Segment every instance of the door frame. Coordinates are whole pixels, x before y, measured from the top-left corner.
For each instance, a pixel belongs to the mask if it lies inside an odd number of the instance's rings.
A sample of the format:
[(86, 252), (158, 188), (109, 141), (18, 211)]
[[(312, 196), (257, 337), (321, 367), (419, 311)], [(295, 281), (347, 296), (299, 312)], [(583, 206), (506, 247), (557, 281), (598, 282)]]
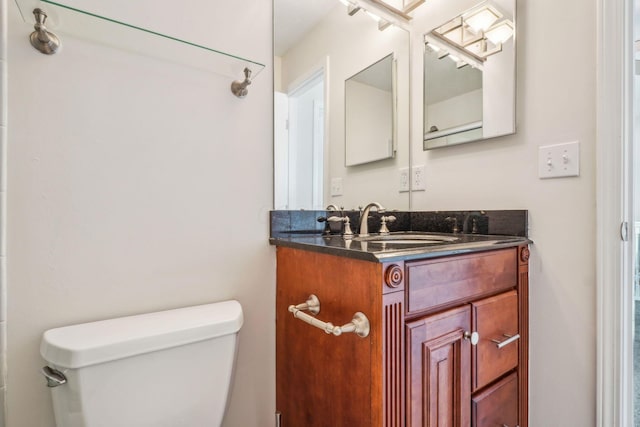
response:
[[(597, 243), (596, 247), (597, 275), (597, 427), (633, 426), (633, 301), (632, 292), (633, 252), (632, 199), (632, 123), (633, 7), (633, 0), (597, 0), (597, 71), (596, 116), (597, 120), (596, 161)], [(628, 237), (625, 242), (622, 237), (626, 223)]]

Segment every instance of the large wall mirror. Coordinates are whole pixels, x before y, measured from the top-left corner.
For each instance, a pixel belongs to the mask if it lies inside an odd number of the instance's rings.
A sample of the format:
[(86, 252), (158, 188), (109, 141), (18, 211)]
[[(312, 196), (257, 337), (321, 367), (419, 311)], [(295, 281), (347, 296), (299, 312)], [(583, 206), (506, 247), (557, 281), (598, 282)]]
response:
[(353, 11), (338, 0), (274, 0), (274, 209), (322, 209), (331, 203), (349, 210), (376, 200), (389, 209), (409, 209), (409, 192), (400, 192), (400, 170), (409, 167), (409, 33), (393, 25), (380, 30), (377, 22), (363, 10)]
[(515, 133), (515, 78), (516, 74), (515, 43), (515, 0), (487, 0), (460, 14), (452, 17), (424, 35), (424, 139), (423, 146), (425, 150), (476, 141)]

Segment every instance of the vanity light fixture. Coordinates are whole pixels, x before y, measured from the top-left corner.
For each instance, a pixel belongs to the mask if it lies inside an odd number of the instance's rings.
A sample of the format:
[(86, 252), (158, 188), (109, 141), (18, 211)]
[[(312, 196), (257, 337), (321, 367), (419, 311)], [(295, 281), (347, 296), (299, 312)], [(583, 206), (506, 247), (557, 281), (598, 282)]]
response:
[(379, 22), (383, 19), (371, 11), (366, 10), (365, 9), (365, 13), (376, 22)]
[(433, 51), (437, 53), (438, 52), (442, 49), (441, 48), (435, 44), (431, 43), (430, 43), (427, 41), (425, 41), (425, 44), (427, 48), (432, 50)]
[(514, 31), (512, 22), (508, 20), (505, 20), (487, 30), (484, 34), (486, 38), (496, 45), (504, 43), (512, 36)]
[(361, 10), (361, 8), (352, 4), (350, 4), (347, 9), (347, 12), (349, 16), (353, 16), (354, 15), (359, 11)]
[(491, 5), (483, 5), (480, 9), (474, 10), (462, 16), (462, 18), (469, 28), (475, 33), (479, 33), (487, 30), (498, 20), (504, 16)]
[(403, 27), (413, 18), (408, 13), (422, 4), (426, 0), (403, 0), (403, 9), (401, 10), (389, 4), (383, 0), (338, 0), (347, 7), (347, 12), (351, 17), (361, 10), (378, 23), (378, 29), (382, 31), (393, 25)]
[(445, 49), (438, 51), (438, 59), (442, 59), (448, 57), (450, 54), (451, 53), (447, 50), (443, 50)]
[(425, 35), (425, 50), (433, 52), (436, 54), (438, 59), (448, 58), (453, 61), (458, 69), (468, 66), (478, 69), (482, 69), (482, 64), (469, 55), (465, 54), (465, 52), (457, 50), (453, 51), (437, 44), (427, 35)]
[(457, 56), (450, 54), (447, 57), (452, 61), (453, 61), (458, 69), (462, 68), (468, 65), (468, 63), (461, 59)]
[(508, 19), (504, 18), (503, 14), (494, 7), (486, 3), (481, 6), (453, 19), (432, 31), (431, 34), (461, 50), (481, 62), (486, 61), (487, 57), (502, 51), (502, 45), (513, 35), (514, 29), (513, 23)]
[(354, 3), (348, 0), (337, 0), (341, 3), (347, 7), (347, 12), (349, 16), (353, 16), (354, 15), (359, 11), (361, 10), (361, 7), (360, 7)]
[(378, 21), (378, 29), (379, 31), (383, 31), (393, 25), (392, 23), (383, 19), (380, 19), (380, 21)]

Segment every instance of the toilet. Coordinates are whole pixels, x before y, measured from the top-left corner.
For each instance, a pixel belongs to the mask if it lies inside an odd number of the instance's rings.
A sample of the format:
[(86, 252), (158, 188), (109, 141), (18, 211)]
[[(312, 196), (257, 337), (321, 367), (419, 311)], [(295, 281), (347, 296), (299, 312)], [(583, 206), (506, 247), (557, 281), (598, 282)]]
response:
[(48, 330), (43, 335), (40, 351), (47, 364), (42, 370), (52, 394), (56, 425), (62, 427), (219, 427), (224, 417), (235, 364), (237, 336), (243, 322), (242, 306), (236, 301), (225, 301), (216, 303), (75, 325)]

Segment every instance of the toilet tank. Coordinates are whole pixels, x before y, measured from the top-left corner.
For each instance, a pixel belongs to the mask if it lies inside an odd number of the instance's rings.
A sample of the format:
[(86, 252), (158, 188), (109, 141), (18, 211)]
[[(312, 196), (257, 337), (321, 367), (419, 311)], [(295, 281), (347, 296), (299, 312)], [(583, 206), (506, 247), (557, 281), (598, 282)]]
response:
[(238, 332), (243, 322), (242, 308), (236, 300), (75, 325), (48, 330), (44, 333), (41, 344), (41, 354), (53, 372), (59, 371), (66, 378), (66, 383), (51, 388), (56, 423), (57, 427), (207, 427), (220, 425), (225, 413), (229, 389), (232, 382)]

